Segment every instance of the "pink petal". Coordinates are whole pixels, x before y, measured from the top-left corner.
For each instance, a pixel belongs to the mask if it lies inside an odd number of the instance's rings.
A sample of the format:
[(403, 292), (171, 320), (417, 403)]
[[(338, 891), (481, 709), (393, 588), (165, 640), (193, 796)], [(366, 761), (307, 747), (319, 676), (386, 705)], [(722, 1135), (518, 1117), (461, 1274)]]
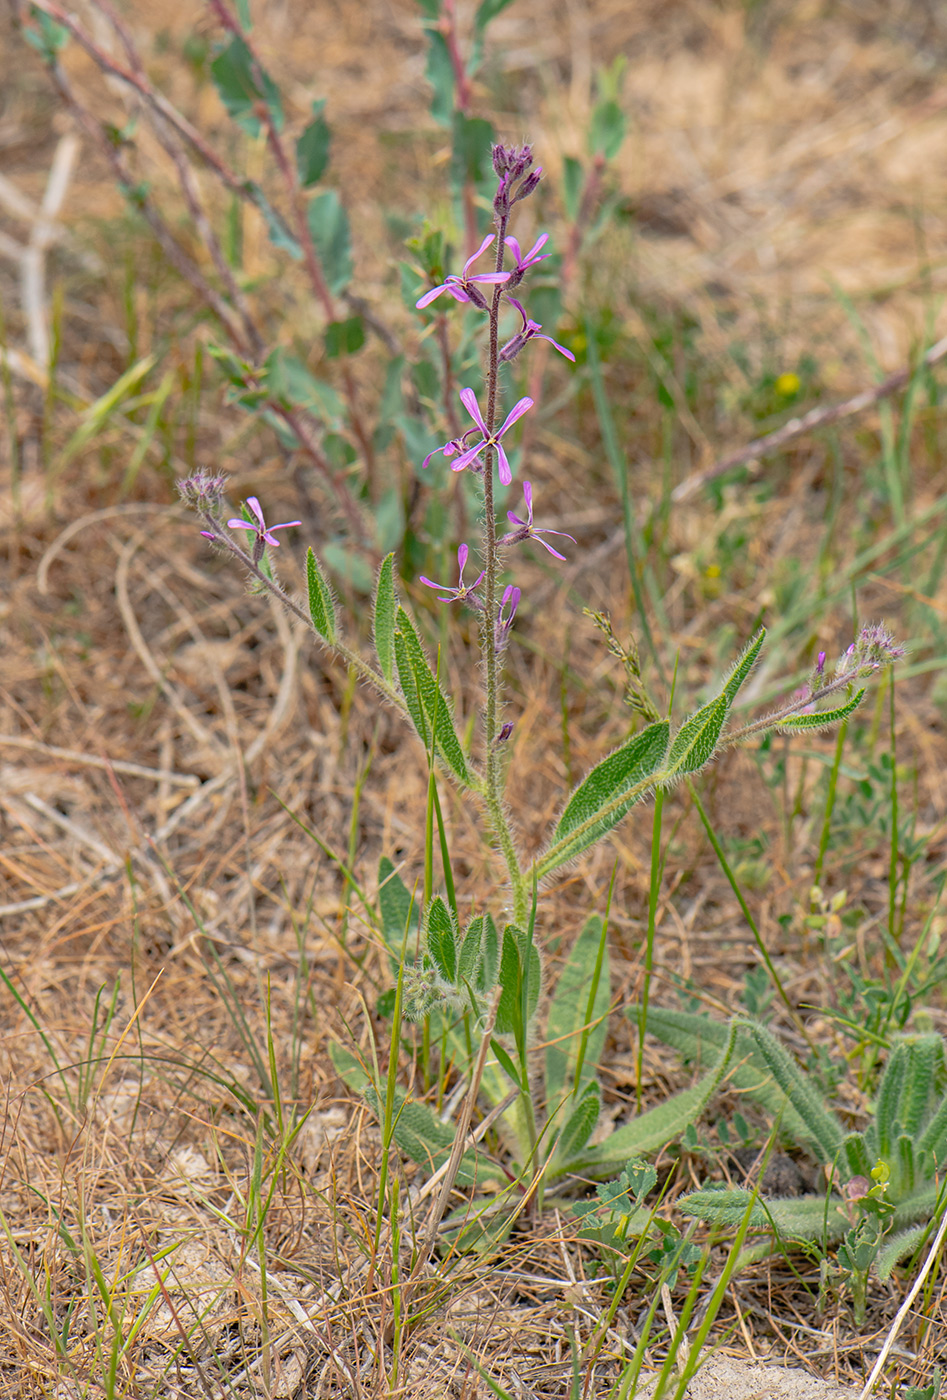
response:
[(464, 265), (464, 274), (465, 278), (470, 267), (486, 250), (489, 245), (493, 243), (494, 239), (494, 235), (489, 233), (485, 238), (477, 252), (470, 257)]
[(488, 436), (487, 427), (480, 411), (475, 392), (472, 388), (465, 388), (460, 391), (460, 398), (468, 412), (485, 436)]
[(533, 399), (527, 396), (518, 401), (511, 410), (499, 431), (496, 435), (499, 439), (512, 425), (532, 407), (534, 403)]
[(509, 461), (501, 443), (496, 443), (499, 462), (499, 478), (502, 484), (509, 485), (512, 480), (512, 473)]

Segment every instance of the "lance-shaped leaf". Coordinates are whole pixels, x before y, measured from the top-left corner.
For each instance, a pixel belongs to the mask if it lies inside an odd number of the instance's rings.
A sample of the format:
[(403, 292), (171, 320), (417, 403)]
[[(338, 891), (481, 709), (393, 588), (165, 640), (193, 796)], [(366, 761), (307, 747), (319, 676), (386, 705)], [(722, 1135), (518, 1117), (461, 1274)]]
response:
[(399, 679), (409, 713), (425, 746), (430, 747), (432, 727), (437, 752), (457, 779), (466, 786), (470, 786), (470, 777), (459, 740), (455, 731), (449, 705), (427, 662), (420, 640), (406, 611), (399, 606), (396, 613), (394, 647)]
[[(832, 1194), (826, 1203), (824, 1196), (802, 1196), (804, 1197), (756, 1199), (750, 1217), (750, 1229), (776, 1229), (781, 1236), (793, 1240), (835, 1240), (841, 1237), (850, 1226), (841, 1198)], [(688, 1194), (677, 1201), (677, 1207), (686, 1215), (722, 1225), (738, 1226), (750, 1205), (754, 1193), (743, 1189), (718, 1189), (706, 1188)]]
[(452, 914), (444, 899), (439, 895), (433, 898), (426, 912), (426, 937), (427, 947), (431, 957), (441, 974), (447, 982), (454, 984), (457, 979), (457, 936)]
[(827, 1107), (797, 1064), (768, 1029), (754, 1022), (743, 1022), (744, 1026), (777, 1083), (787, 1096), (794, 1109), (805, 1122), (813, 1148), (820, 1161), (827, 1165), (833, 1163), (842, 1146), (844, 1133), (839, 1121)]
[(485, 994), (493, 989), (497, 981), (500, 956), (500, 943), (498, 931), (491, 914), (473, 918), (465, 931), (459, 959), (459, 980), (468, 982), (475, 991)]
[[(668, 721), (660, 720), (634, 736), (595, 767), (570, 797), (554, 834), (554, 844), (537, 865), (537, 875), (541, 878), (576, 856), (607, 834), (648, 791), (650, 778), (661, 769), (667, 749), (669, 730)], [(615, 801), (627, 793), (625, 801)]]
[(498, 1034), (511, 1034), (521, 1027), (525, 1000), (526, 1022), (527, 1026), (535, 1011), (541, 987), (542, 971), (538, 951), (532, 941), (516, 926), (508, 924), (504, 930), (498, 981), (502, 989), (494, 1028)]
[(309, 611), (314, 628), (330, 645), (337, 641), (337, 631), (335, 611), (330, 589), (312, 549), (310, 547), (307, 554), (307, 574)]
[(662, 785), (668, 785), (686, 775), (697, 771), (708, 763), (714, 755), (729, 708), (730, 702), (726, 694), (722, 693), (713, 700), (702, 707), (683, 724), (673, 740), (661, 779)]
[(570, 1164), (571, 1170), (600, 1176), (618, 1172), (631, 1157), (660, 1150), (680, 1138), (687, 1126), (695, 1121), (711, 1098), (733, 1058), (736, 1041), (736, 1022), (730, 1022), (727, 1041), (716, 1064), (692, 1087), (677, 1094), (632, 1119), (599, 1144), (581, 1153)]
[(394, 639), (397, 604), (393, 578), (394, 554), (390, 552), (383, 561), (379, 572), (376, 590), (373, 621), (374, 644), (382, 673), (388, 682), (392, 683), (394, 672)]
[[(443, 1123), (425, 1104), (407, 1099), (403, 1091), (396, 1089), (393, 1135), (396, 1143), (404, 1154), (432, 1173), (449, 1160), (455, 1137), (455, 1128)], [(468, 1151), (462, 1157), (457, 1179), (459, 1184), (471, 1186), (476, 1184), (477, 1174), (476, 1155)], [(384, 1115), (384, 1108), (373, 1087), (369, 1086), (363, 1091), (366, 1099), (381, 1121)]]
[(762, 628), (745, 648), (743, 653), (733, 667), (722, 688), (721, 694), (727, 697), (728, 709), (732, 704), (740, 688), (749, 675), (759, 655), (766, 636), (766, 629)]
[(597, 1083), (593, 1082), (588, 1084), (568, 1119), (556, 1145), (556, 1161), (564, 1166), (584, 1149), (598, 1121), (600, 1110), (600, 1089)]
[(546, 1022), (545, 1080), (548, 1112), (552, 1116), (566, 1096), (581, 1091), (587, 1082), (594, 1078), (596, 1064), (601, 1059), (605, 1043), (610, 996), (610, 979), (607, 947), (603, 943), (603, 919), (593, 914), (580, 932), (558, 979)]
[(791, 716), (779, 722), (775, 727), (781, 730), (819, 730), (836, 724), (847, 718), (860, 704), (866, 692), (865, 688), (861, 688), (845, 705), (832, 710)]
[(389, 858), (383, 856), (379, 863), (378, 882), (379, 886), (378, 901), (383, 937), (393, 955), (400, 960), (406, 933), (408, 937), (408, 945), (412, 946), (412, 936), (418, 927), (419, 919), (418, 904), (400, 878)]

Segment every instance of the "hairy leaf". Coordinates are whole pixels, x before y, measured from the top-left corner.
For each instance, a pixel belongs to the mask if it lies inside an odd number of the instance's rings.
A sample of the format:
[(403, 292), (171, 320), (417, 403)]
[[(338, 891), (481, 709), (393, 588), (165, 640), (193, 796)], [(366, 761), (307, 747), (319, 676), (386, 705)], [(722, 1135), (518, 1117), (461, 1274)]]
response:
[(436, 749), (453, 774), (465, 785), (470, 785), (470, 777), (459, 740), (455, 731), (449, 705), (427, 662), (420, 640), (406, 611), (400, 605), (396, 611), (396, 624), (394, 638), (395, 655), (400, 683), (410, 715), (425, 746), (429, 747), (432, 724)]
[(307, 573), (309, 608), (310, 616), (314, 627), (319, 634), (332, 645), (337, 639), (335, 611), (330, 589), (311, 547), (307, 551)]
[[(610, 979), (607, 947), (603, 946), (604, 924), (600, 916), (592, 916), (583, 927), (560, 974), (550, 1006), (544, 1038), (546, 1042), (545, 1062), (547, 1110), (551, 1115), (566, 1097), (583, 1086), (594, 1077), (595, 1067), (603, 1053), (607, 1029), (607, 1017), (610, 1001)], [(583, 1062), (578, 1084), (574, 1083), (580, 1048), (584, 1040)], [(594, 983), (594, 997), (590, 1012), (589, 1005)], [(598, 1020), (598, 1025), (587, 1026), (587, 1022)]]
[(685, 722), (674, 737), (661, 778), (662, 785), (667, 785), (686, 775), (697, 771), (704, 766), (713, 758), (729, 708), (728, 696), (721, 694), (700, 709)]
[(834, 725), (847, 718), (860, 704), (866, 692), (863, 687), (844, 705), (832, 710), (792, 716), (780, 722), (776, 727), (782, 730), (817, 730)]
[[(538, 863), (537, 874), (541, 878), (594, 844), (623, 819), (632, 806), (644, 796), (648, 789), (647, 780), (661, 768), (667, 748), (669, 729), (668, 722), (663, 720), (651, 725), (628, 741), (594, 768), (570, 797), (554, 834), (554, 844)], [(603, 809), (629, 791), (630, 796), (603, 815)]]
[(811, 1143), (820, 1161), (826, 1164), (832, 1163), (841, 1147), (844, 1135), (841, 1126), (836, 1118), (826, 1106), (796, 1063), (768, 1029), (755, 1022), (742, 1022), (776, 1081), (808, 1128)]
[(659, 1150), (678, 1139), (690, 1123), (694, 1122), (706, 1106), (732, 1061), (736, 1042), (736, 1023), (731, 1023), (726, 1044), (716, 1064), (692, 1087), (675, 1095), (634, 1118), (614, 1132), (603, 1142), (581, 1154), (571, 1165), (574, 1171), (584, 1171), (601, 1175), (609, 1171), (616, 1172), (633, 1156)]
[(426, 914), (426, 931), (427, 947), (432, 959), (447, 982), (454, 984), (457, 979), (457, 948), (456, 931), (452, 914), (444, 899), (438, 894), (431, 901)]
[(374, 643), (381, 671), (387, 681), (391, 684), (394, 674), (394, 638), (397, 601), (394, 585), (394, 554), (390, 553), (383, 561), (379, 571), (376, 589), (373, 620)]
[(504, 930), (498, 981), (502, 988), (495, 1026), (497, 1034), (513, 1034), (521, 1027), (524, 995), (527, 1026), (535, 1011), (541, 987), (542, 971), (538, 950), (526, 934), (510, 923)]

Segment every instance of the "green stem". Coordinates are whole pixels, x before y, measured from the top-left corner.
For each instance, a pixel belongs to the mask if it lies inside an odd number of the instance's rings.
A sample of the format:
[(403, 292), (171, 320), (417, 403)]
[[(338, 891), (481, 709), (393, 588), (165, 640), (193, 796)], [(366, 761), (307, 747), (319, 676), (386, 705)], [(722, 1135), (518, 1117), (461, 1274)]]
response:
[(637, 1111), (641, 1113), (641, 1087), (643, 1068), (643, 1050), (646, 1028), (652, 970), (657, 906), (661, 880), (661, 831), (665, 790), (659, 787), (655, 791), (653, 819), (651, 865), (643, 992), (639, 1016), (636, 1073), (636, 1095)]

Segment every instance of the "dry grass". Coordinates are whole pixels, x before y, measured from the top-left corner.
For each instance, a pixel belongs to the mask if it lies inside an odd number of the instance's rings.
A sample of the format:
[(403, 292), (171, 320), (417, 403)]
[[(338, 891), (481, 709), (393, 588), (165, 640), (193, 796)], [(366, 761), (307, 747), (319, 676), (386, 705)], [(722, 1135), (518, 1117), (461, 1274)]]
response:
[[(5, 549), (0, 700), (3, 1160), (0, 1188), (0, 1395), (67, 1397), (113, 1393), (132, 1396), (483, 1396), (476, 1360), (514, 1394), (560, 1397), (608, 1299), (571, 1222), (557, 1213), (520, 1227), (498, 1261), (451, 1257), (432, 1268), (419, 1322), (393, 1351), (392, 1243), (374, 1238), (381, 1137), (368, 1110), (343, 1092), (326, 1053), (331, 1038), (386, 1056), (388, 1025), (373, 1013), (388, 967), (354, 891), (303, 828), (353, 864), (370, 897), (379, 855), (392, 855), (409, 887), (419, 875), (426, 778), (414, 741), (283, 617), (212, 558), (174, 498), (170, 477), (203, 462), (232, 471), (234, 499), (252, 490), (321, 534), (312, 487), (211, 388), (188, 398), (196, 344), (208, 340), (183, 287), (129, 220), (99, 157), (82, 147), (49, 256), (48, 285), (63, 293), (58, 381), (73, 402), (47, 405), (14, 251), (0, 244), (0, 288), (23, 488), (17, 501), (7, 455), (0, 493)], [(937, 4), (571, 4), (519, 0), (497, 21), (480, 101), (510, 139), (529, 134), (555, 187), (563, 156), (582, 151), (597, 64), (630, 55), (624, 95), (634, 128), (615, 169), (621, 214), (587, 262), (571, 308), (613, 306), (617, 343), (606, 371), (641, 502), (659, 500), (665, 464), (678, 482), (757, 430), (759, 419), (730, 351), (740, 344), (757, 378), (813, 354), (824, 398), (857, 390), (873, 373), (831, 284), (853, 298), (883, 370), (897, 369), (933, 330), (947, 263), (947, 195), (940, 167), (947, 110), (947, 32)], [(918, 606), (944, 517), (905, 538), (931, 538), (911, 568), (879, 495), (877, 416), (823, 441), (805, 441), (758, 473), (769, 491), (726, 485), (720, 510), (698, 497), (656, 527), (654, 585), (685, 690), (719, 669), (762, 612), (793, 619), (755, 683), (758, 699), (805, 654), (838, 648), (850, 624), (847, 573), (859, 551), (881, 548), (858, 572), (858, 610), (919, 638), (919, 660), (935, 660), (947, 586)], [(588, 399), (581, 396), (535, 443), (536, 467), (581, 549), (561, 575), (526, 568), (525, 646), (510, 656), (516, 735), (510, 790), (525, 847), (533, 849), (573, 778), (625, 730), (618, 674), (580, 608), (610, 608), (620, 636), (637, 625), (625, 596), (620, 515)], [(326, 95), (335, 137), (334, 172), (351, 204), (368, 301), (394, 301), (385, 212), (441, 207), (442, 138), (427, 119), (421, 33), (408, 0), (320, 11), (289, 3), (267, 5), (260, 46), (300, 116), (313, 90)], [(753, 909), (794, 1001), (834, 1005), (836, 968), (802, 926), (818, 835), (817, 764), (787, 753), (785, 793), (801, 793), (794, 822), (747, 755), (729, 754), (705, 781), (706, 797), (729, 843), (765, 836)], [(713, 1009), (731, 1011), (756, 951), (684, 794), (675, 801), (656, 948), (658, 994), (691, 979)], [(879, 1288), (863, 1335), (838, 1311), (812, 1316), (813, 1265), (776, 1262), (744, 1275), (720, 1315), (733, 1351), (796, 1361), (840, 1380), (863, 1381), (906, 1285)], [(602, 898), (617, 857), (612, 947), (622, 1001), (638, 994), (651, 829), (629, 825), (541, 900), (542, 929), (554, 956)], [(899, 689), (898, 752), (924, 852), (912, 878), (904, 946), (916, 942), (945, 861), (944, 684), (921, 666)], [(4, 177), (37, 204), (68, 122), (50, 97), (40, 63), (8, 29), (0, 39), (8, 70), (0, 114)], [(175, 412), (162, 461), (149, 455), (126, 496), (118, 490), (139, 429), (121, 414), (67, 462), (62, 457), (81, 410), (137, 358), (154, 353), (175, 377)], [(174, 48), (192, 7), (161, 0), (135, 16), (151, 55), (151, 75), (203, 128), (233, 140), (210, 86), (196, 87)], [(279, 278), (261, 228), (247, 218), (243, 265), (260, 308), (307, 338), (319, 324), (291, 273)], [(886, 910), (887, 849), (876, 828), (852, 837), (826, 874), (872, 927)], [(923, 1384), (947, 1345), (942, 1275), (900, 1339), (890, 1377)], [(943, 493), (943, 412), (933, 404), (917, 414), (908, 507), (918, 521)], [(461, 903), (482, 902), (496, 879), (468, 809), (446, 798)], [(602, 1074), (616, 1119), (634, 1105), (633, 1028), (616, 1015)], [(587, 1379), (587, 1395), (606, 1395), (644, 1304), (634, 1288)], [(666, 375), (674, 410), (659, 407), (650, 370), (655, 327), (689, 323), (693, 350)], [(686, 1081), (672, 1057), (648, 1047), (648, 1100)], [(100, 111), (124, 109), (89, 63), (74, 59), (73, 79)], [(454, 636), (452, 650), (465, 715), (476, 699), (467, 641)], [(562, 633), (568, 632), (570, 753), (562, 755)], [(831, 1019), (811, 1016), (808, 1029), (834, 1053), (849, 1048)], [(30, 224), (5, 200), (0, 217), (9, 240), (25, 240)], [(706, 1166), (684, 1155), (671, 1194), (695, 1184)], [(284, 582), (298, 587), (301, 545), (280, 551)], [(805, 584), (823, 569), (826, 596), (807, 617)], [(402, 1190), (418, 1195), (426, 1173), (406, 1163)], [(154, 180), (173, 188), (168, 169), (145, 142)], [(942, 988), (923, 1011), (947, 1031)], [(314, 1106), (294, 1139), (290, 1109)]]

